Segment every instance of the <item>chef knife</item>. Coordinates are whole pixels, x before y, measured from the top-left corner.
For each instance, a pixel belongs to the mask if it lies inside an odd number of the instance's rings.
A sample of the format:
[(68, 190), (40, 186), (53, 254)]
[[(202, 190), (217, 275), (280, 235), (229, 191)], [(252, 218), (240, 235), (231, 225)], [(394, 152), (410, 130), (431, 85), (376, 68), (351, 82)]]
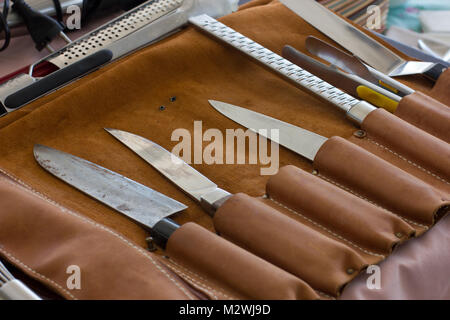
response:
[(417, 74), (422, 74), (432, 80), (436, 81), (439, 77), (448, 67), (437, 63), (428, 62), (408, 61), (402, 58), (378, 42), (337, 15), (313, 0), (279, 0), (286, 6), (310, 24), (348, 50), (368, 64), (381, 72), (390, 76), (399, 76)]
[(185, 205), (160, 193), (121, 175), (91, 162), (58, 150), (38, 144), (34, 147), (34, 156), (41, 167), (65, 182), (95, 199), (128, 217), (149, 230), (154, 242), (163, 249), (172, 232), (181, 227), (168, 217), (187, 208)]

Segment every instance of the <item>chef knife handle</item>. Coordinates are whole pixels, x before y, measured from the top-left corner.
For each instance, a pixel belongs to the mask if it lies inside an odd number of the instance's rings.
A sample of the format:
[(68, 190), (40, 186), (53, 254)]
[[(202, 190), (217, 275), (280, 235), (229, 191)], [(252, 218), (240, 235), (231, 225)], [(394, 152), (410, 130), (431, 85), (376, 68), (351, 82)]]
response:
[(154, 243), (155, 244), (160, 247), (164, 249), (168, 240), (172, 234), (174, 232), (181, 226), (172, 220), (167, 218), (163, 218), (162, 220), (158, 221), (150, 231), (150, 236), (151, 236)]
[(66, 67), (58, 70), (20, 90), (10, 95), (5, 99), (4, 104), (7, 108), (14, 109), (19, 107), (29, 102), (66, 84), (87, 73), (92, 71), (111, 60), (114, 54), (109, 50), (104, 49), (94, 53), (85, 58)]
[(437, 63), (433, 65), (433, 67), (423, 73), (426, 77), (434, 81), (437, 81), (440, 76), (447, 68), (448, 67), (442, 64)]

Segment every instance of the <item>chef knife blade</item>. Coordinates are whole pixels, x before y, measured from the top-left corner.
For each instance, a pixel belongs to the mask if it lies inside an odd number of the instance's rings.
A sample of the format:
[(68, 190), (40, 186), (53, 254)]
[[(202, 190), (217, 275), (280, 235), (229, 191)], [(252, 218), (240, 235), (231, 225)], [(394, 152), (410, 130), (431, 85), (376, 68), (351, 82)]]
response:
[(112, 171), (88, 161), (64, 152), (45, 146), (37, 144), (34, 148), (34, 155), (36, 160), (44, 169), (65, 182), (86, 194), (128, 217), (139, 224), (150, 229), (151, 234), (157, 244), (163, 247), (171, 233), (177, 229), (178, 225), (167, 217), (186, 209), (185, 205), (158, 192)]
[(417, 74), (423, 74), (430, 79), (436, 81), (442, 73), (447, 67), (440, 64), (430, 62), (408, 61), (402, 58), (375, 40), (340, 17), (313, 0), (280, 0), (283, 4), (313, 26), (348, 50), (368, 64), (381, 72), (390, 76), (397, 76)]
[(115, 129), (105, 128), (105, 130), (137, 154), (185, 192), (200, 203), (209, 214), (213, 215), (215, 211), (222, 203), (228, 199), (230, 193), (217, 187), (217, 185), (182, 160), (154, 142), (134, 134), (120, 130)]

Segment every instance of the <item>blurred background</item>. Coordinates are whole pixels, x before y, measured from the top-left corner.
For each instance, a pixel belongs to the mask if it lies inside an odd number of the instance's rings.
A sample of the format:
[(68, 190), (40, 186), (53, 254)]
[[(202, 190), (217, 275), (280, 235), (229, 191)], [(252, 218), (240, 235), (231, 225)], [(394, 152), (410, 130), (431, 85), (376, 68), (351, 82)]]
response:
[[(403, 51), (416, 58), (423, 58), (418, 52), (445, 60), (450, 62), (450, 0), (316, 0), (321, 4), (358, 24), (385, 36), (394, 43), (406, 45)], [(13, 4), (18, 0), (0, 0), (0, 50), (0, 79), (22, 67), (28, 65), (49, 54), (49, 48), (44, 48), (38, 51), (22, 19), (13, 8)], [(66, 20), (71, 16), (67, 14), (68, 7), (75, 5), (80, 8), (82, 16), (80, 29), (71, 30), (67, 28), (63, 31), (73, 40), (77, 38), (141, 3), (145, 0), (19, 0), (26, 2), (30, 7), (67, 25), (74, 22)], [(65, 41), (59, 37), (55, 37), (51, 43), (51, 47), (56, 50), (65, 45)], [(241, 5), (250, 0), (240, 0)], [(410, 51), (411, 48), (418, 51)]]

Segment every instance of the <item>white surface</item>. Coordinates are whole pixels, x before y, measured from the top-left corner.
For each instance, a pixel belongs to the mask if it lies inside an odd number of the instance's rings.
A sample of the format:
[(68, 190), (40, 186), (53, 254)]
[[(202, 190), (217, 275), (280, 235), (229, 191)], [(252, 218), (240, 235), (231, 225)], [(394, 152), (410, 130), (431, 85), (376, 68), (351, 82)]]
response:
[(424, 10), (420, 12), (419, 18), (421, 22), (423, 31), (426, 32), (450, 32), (450, 11), (441, 10), (443, 11)]

